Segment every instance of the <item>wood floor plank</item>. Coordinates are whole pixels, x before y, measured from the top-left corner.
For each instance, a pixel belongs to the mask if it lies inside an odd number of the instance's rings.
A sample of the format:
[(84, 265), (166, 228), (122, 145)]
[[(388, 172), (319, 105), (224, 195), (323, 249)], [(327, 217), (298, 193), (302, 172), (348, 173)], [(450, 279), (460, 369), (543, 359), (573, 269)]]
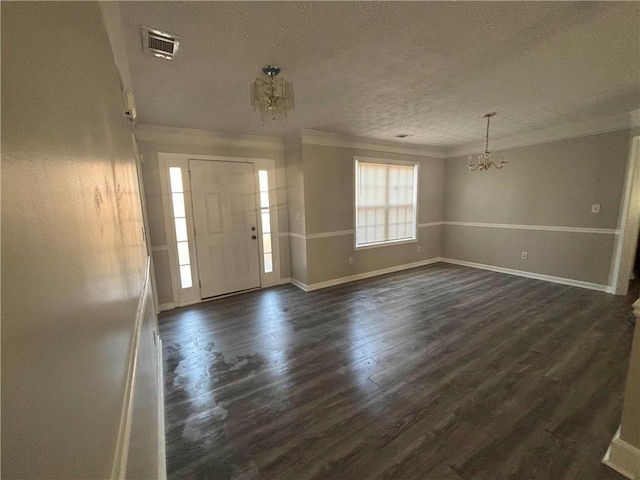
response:
[(216, 480), (389, 479), (471, 480), (476, 479), (621, 479), (619, 475), (599, 463), (619, 423), (632, 330), (629, 307), (639, 294), (638, 284), (624, 297), (453, 265), (438, 264), (308, 293), (289, 285), (238, 295), (164, 313), (159, 317), (164, 353), (168, 475), (170, 479)]

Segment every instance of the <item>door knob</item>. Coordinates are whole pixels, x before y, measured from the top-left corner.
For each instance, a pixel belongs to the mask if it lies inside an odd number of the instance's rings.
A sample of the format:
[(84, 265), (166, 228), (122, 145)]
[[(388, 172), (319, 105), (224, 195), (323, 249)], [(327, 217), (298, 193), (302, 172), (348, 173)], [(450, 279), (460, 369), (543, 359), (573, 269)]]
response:
[(257, 238), (256, 235), (252, 235), (251, 239), (252, 238), (254, 240), (258, 239)]
[(251, 231), (255, 231), (256, 229), (255, 225), (254, 227), (253, 225), (251, 228)]

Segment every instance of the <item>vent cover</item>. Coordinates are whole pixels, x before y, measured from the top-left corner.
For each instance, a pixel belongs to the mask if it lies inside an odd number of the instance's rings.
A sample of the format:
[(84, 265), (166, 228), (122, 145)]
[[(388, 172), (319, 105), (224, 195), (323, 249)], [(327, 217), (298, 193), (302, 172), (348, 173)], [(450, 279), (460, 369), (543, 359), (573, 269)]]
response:
[(143, 48), (145, 52), (156, 57), (165, 59), (172, 60), (178, 51), (180, 40), (176, 35), (171, 34), (147, 27), (142, 26), (142, 34)]

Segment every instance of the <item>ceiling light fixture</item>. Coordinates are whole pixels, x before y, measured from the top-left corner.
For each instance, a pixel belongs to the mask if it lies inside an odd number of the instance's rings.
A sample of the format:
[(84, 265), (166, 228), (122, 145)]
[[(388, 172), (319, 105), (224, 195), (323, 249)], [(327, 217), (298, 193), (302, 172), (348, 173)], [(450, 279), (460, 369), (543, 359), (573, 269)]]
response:
[(262, 69), (263, 73), (269, 77), (267, 81), (257, 77), (250, 87), (251, 104), (254, 110), (259, 112), (263, 125), (267, 119), (278, 120), (285, 126), (287, 118), (287, 112), (294, 109), (294, 94), (292, 84), (282, 77), (276, 78), (280, 71), (280, 67), (269, 65)]
[(507, 162), (504, 161), (505, 154), (502, 155), (501, 161), (499, 165), (494, 163), (491, 159), (491, 153), (488, 148), (489, 144), (489, 128), (490, 118), (497, 114), (495, 112), (484, 114), (485, 119), (487, 117), (487, 123), (486, 138), (485, 149), (482, 154), (478, 155), (478, 159), (477, 163), (473, 164), (472, 161), (472, 156), (468, 157), (467, 167), (472, 171), (478, 170), (479, 168), (480, 171), (487, 170), (492, 166), (496, 167), (497, 169), (501, 169)]

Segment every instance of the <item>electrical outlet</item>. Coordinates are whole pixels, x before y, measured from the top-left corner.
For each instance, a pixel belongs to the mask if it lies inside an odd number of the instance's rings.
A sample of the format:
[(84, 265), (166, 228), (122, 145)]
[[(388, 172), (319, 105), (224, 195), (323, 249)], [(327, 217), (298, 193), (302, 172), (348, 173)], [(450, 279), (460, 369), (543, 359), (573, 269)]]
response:
[(348, 262), (349, 264), (353, 264), (354, 262), (354, 261), (353, 257), (348, 257)]
[(417, 247), (417, 252), (420, 253), (421, 251), (421, 247), (419, 244)]
[(521, 260), (528, 260), (528, 252), (524, 251), (522, 251), (521, 254)]
[(592, 214), (596, 214), (600, 213), (601, 207), (601, 205), (599, 204), (592, 204), (591, 208), (591, 212)]
[(297, 221), (301, 221), (301, 214), (300, 212), (296, 212), (296, 219)]

